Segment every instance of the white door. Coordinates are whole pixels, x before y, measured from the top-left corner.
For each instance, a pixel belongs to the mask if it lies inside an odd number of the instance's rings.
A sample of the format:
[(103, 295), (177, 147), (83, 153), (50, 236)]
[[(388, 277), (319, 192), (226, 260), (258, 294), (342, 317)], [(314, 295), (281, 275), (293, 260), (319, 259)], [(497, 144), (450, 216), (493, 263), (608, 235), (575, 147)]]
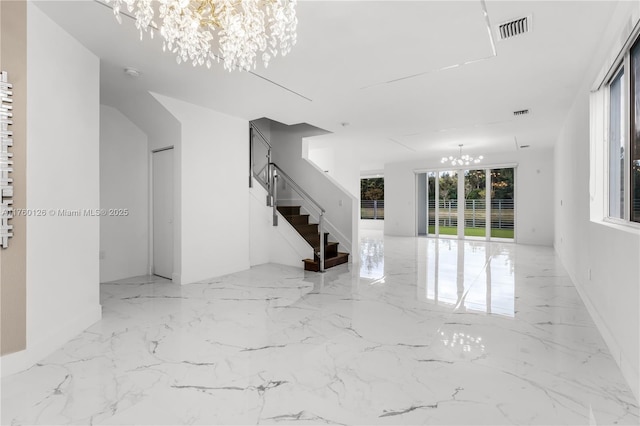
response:
[(173, 218), (173, 148), (152, 153), (152, 168), (153, 172), (152, 185), (153, 195), (153, 273), (159, 276), (172, 279), (173, 267)]

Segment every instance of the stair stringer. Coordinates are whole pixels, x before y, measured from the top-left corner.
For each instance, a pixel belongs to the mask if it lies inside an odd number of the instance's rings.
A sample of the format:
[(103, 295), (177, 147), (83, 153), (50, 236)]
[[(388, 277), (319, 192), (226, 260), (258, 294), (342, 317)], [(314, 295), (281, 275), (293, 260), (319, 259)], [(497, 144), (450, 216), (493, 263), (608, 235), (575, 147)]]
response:
[(287, 220), (278, 211), (278, 226), (273, 226), (272, 217), (273, 211), (271, 207), (266, 206), (267, 191), (260, 185), (256, 183), (249, 191), (250, 215), (250, 265), (253, 266), (266, 263), (276, 263), (298, 267), (302, 267), (302, 259), (314, 257), (313, 249)]

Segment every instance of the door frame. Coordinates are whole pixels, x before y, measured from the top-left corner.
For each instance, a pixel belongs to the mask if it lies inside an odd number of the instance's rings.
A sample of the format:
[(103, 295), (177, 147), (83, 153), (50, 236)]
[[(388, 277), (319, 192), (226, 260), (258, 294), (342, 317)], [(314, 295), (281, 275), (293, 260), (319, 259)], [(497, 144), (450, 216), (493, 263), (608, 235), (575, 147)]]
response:
[(148, 259), (149, 257), (148, 272), (149, 275), (154, 275), (155, 263), (153, 246), (154, 242), (154, 214), (153, 205), (154, 199), (153, 194), (154, 188), (153, 171), (154, 173), (153, 162), (153, 154), (164, 151), (174, 150), (173, 154), (174, 165), (173, 163), (174, 179), (173, 203), (174, 211), (173, 233), (174, 247), (172, 257), (173, 264), (171, 269), (173, 270), (171, 280), (174, 281), (175, 271), (175, 245), (176, 241), (175, 234), (176, 225), (175, 218), (175, 175), (176, 171), (175, 164), (175, 155), (176, 153), (174, 145), (164, 147), (150, 150), (148, 158), (148, 168), (149, 172), (148, 177), (149, 181), (148, 204), (148, 221), (149, 225), (148, 230), (149, 239), (148, 244)]
[[(463, 224), (462, 233), (458, 228), (458, 234), (442, 236), (444, 238), (464, 239), (494, 241), (499, 242), (512, 242), (517, 243), (517, 215), (519, 191), (517, 190), (518, 174), (518, 163), (499, 163), (497, 164), (490, 164), (479, 167), (466, 166), (461, 168), (451, 167), (443, 167), (441, 164), (436, 167), (422, 168), (414, 169), (414, 193), (415, 213), (414, 234), (418, 237), (418, 230), (420, 210), (418, 190), (418, 174), (427, 174), (427, 180), (426, 189), (428, 192), (428, 173), (432, 172), (436, 172), (436, 199), (438, 198), (439, 186), (437, 184), (439, 177), (439, 173), (445, 171), (456, 171), (458, 174), (459, 187), (464, 185), (464, 179), (461, 183), (460, 178), (461, 174), (464, 178), (464, 170), (488, 170), (509, 168), (513, 168), (514, 172), (514, 239), (498, 238), (492, 238), (490, 234), (490, 225), (484, 238), (480, 237), (464, 237), (464, 219)], [(458, 206), (460, 206), (460, 199), (464, 199), (464, 192), (458, 191)], [(432, 236), (439, 239), (441, 236), (438, 231), (438, 223), (436, 223), (436, 234)], [(427, 232), (426, 236), (429, 237), (428, 228), (428, 206), (427, 208)], [(438, 203), (436, 203), (436, 222), (439, 218), (437, 213), (438, 209)], [(490, 188), (490, 180), (487, 180), (487, 187)], [(490, 205), (490, 198), (487, 198), (487, 205)], [(459, 218), (460, 216), (460, 210), (458, 209)], [(486, 176), (490, 178), (490, 174)]]

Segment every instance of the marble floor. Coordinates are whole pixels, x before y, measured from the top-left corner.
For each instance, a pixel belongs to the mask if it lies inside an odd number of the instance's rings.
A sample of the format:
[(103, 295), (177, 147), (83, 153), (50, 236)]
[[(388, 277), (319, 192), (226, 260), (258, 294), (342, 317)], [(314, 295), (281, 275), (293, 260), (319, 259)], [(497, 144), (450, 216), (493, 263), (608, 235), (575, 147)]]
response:
[(140, 277), (102, 285), (103, 320), (27, 371), (2, 379), (1, 424), (351, 424), (638, 424), (640, 420), (637, 403), (552, 248), (466, 241), (384, 237), (371, 231), (362, 235), (361, 266), (342, 265), (323, 274), (272, 264), (182, 287), (158, 278)]

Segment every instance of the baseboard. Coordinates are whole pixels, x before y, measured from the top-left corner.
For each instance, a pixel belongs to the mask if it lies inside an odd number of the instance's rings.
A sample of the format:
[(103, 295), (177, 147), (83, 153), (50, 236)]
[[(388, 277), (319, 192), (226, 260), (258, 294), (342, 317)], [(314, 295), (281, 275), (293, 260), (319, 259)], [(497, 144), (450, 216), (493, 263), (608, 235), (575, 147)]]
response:
[(53, 330), (45, 339), (37, 342), (31, 342), (27, 341), (27, 349), (19, 352), (5, 355), (0, 358), (0, 376), (4, 377), (28, 369), (55, 351), (95, 323), (101, 320), (102, 316), (102, 309), (101, 305), (96, 305), (87, 309), (80, 315), (60, 326), (57, 330)]
[[(627, 356), (622, 350), (620, 346), (604, 320), (601, 316), (593, 303), (576, 279), (569, 274), (570, 278), (596, 326), (616, 363), (619, 367), (624, 378), (634, 395), (640, 405), (640, 392), (638, 380), (640, 376), (640, 372), (636, 371)], [(556, 253), (559, 255), (556, 249)]]

